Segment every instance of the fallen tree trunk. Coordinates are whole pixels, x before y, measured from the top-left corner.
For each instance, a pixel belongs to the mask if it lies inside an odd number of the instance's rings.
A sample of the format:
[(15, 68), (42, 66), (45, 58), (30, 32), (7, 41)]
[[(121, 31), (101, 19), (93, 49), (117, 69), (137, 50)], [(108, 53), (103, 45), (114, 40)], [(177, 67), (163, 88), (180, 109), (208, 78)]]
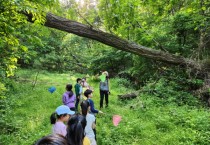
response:
[[(63, 31), (67, 32), (72, 33), (79, 36), (88, 38), (99, 41), (100, 42), (118, 49), (132, 53), (149, 58), (155, 60), (175, 65), (178, 65), (187, 66), (191, 68), (199, 71), (203, 69), (202, 64), (190, 59), (179, 56), (158, 50), (152, 49), (126, 40), (112, 34), (107, 33), (100, 30), (97, 30), (90, 26), (79, 23), (75, 21), (70, 20), (54, 15), (51, 13), (47, 13), (46, 16), (46, 21), (44, 25), (48, 27), (57, 29)], [(32, 14), (23, 13), (28, 17), (28, 20), (32, 22)]]
[[(95, 29), (91, 26), (85, 25), (81, 23), (63, 18), (55, 15), (51, 13), (47, 13), (45, 19), (46, 17), (46, 21), (44, 25), (48, 27), (53, 28), (70, 33), (83, 37), (89, 38), (98, 41), (102, 43), (113, 47), (117, 49), (129, 52), (140, 56), (144, 56), (144, 57), (174, 65), (180, 65), (186, 68), (189, 68), (199, 74), (199, 73), (204, 74), (203, 77), (204, 80), (209, 78), (210, 77), (206, 77), (210, 71), (210, 67), (208, 63), (207, 64), (198, 62), (192, 59), (184, 58), (186, 57), (179, 56), (159, 50), (157, 50), (140, 45), (121, 38), (115, 35), (107, 33), (97, 29)], [(33, 22), (33, 18), (32, 14), (29, 14), (24, 12), (22, 13), (28, 17), (28, 21)], [(208, 85), (209, 84), (205, 82), (204, 86)], [(208, 99), (208, 100), (210, 104), (210, 99)]]
[(121, 100), (128, 100), (136, 98), (138, 96), (134, 93), (128, 93), (130, 94), (118, 95), (118, 99)]

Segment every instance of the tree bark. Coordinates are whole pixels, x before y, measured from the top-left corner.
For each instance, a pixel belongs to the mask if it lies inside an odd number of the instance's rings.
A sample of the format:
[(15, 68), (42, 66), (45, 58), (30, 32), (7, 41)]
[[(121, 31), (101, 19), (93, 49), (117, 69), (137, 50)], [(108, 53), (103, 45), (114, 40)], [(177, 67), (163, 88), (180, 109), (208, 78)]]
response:
[(134, 93), (128, 93), (130, 94), (118, 95), (118, 99), (121, 100), (128, 100), (136, 98), (138, 96)]
[[(78, 22), (66, 19), (55, 15), (51, 13), (47, 13), (46, 16), (46, 21), (44, 25), (48, 27), (53, 28), (70, 33), (72, 33), (79, 36), (88, 38), (99, 41), (100, 42), (118, 49), (132, 53), (137, 55), (146, 57), (155, 60), (175, 65), (178, 65), (187, 66), (194, 69), (199, 71), (202, 70), (202, 64), (191, 59), (186, 58), (158, 50), (157, 50), (140, 45), (121, 38), (112, 34), (107, 33), (100, 30), (97, 30), (90, 26), (82, 24)], [(32, 21), (32, 15), (28, 14), (24, 14), (28, 16), (29, 21)]]

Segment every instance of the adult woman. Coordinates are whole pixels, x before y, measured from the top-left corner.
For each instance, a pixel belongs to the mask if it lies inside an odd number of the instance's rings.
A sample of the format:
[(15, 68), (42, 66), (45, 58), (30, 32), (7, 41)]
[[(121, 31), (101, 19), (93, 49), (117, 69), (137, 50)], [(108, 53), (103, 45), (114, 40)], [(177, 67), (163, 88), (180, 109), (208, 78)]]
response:
[(105, 80), (101, 80), (100, 83), (100, 87), (99, 85), (100, 91), (100, 108), (103, 108), (103, 103), (104, 97), (105, 95), (105, 99), (106, 107), (108, 107), (108, 103), (109, 103), (108, 99), (110, 91), (109, 86), (109, 76), (107, 71), (105, 71), (101, 74), (104, 75), (105, 75)]

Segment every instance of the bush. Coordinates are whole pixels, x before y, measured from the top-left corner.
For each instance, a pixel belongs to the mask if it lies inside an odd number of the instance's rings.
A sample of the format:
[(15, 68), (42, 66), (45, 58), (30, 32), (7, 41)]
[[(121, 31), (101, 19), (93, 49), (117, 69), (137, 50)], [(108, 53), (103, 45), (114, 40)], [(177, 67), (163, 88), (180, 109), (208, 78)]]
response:
[(200, 105), (198, 98), (197, 98), (191, 94), (185, 91), (180, 89), (180, 84), (177, 84), (175, 81), (171, 80), (170, 81), (164, 78), (161, 78), (155, 82), (152, 80), (148, 81), (146, 85), (140, 90), (142, 90), (141, 92), (145, 93), (152, 96), (152, 97), (156, 97), (160, 99), (156, 99), (158, 105), (159, 104), (175, 103), (178, 105), (187, 105), (191, 106)]

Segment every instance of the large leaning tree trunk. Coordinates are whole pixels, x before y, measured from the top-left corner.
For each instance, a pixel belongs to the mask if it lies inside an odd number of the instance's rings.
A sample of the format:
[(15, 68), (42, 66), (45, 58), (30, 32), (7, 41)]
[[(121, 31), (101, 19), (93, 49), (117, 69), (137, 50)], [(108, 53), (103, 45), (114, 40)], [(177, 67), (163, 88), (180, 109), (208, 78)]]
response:
[[(203, 87), (198, 90), (197, 89), (198, 96), (204, 96), (201, 94), (208, 92), (208, 88), (210, 87), (210, 76), (209, 74), (210, 70), (210, 66), (207, 64), (195, 61), (195, 60), (190, 59), (180, 56), (176, 56), (176, 55), (161, 51), (162, 50), (157, 50), (140, 45), (121, 38), (115, 35), (101, 31), (102, 30), (94, 29), (93, 27), (74, 21), (63, 18), (55, 15), (51, 13), (47, 13), (46, 16), (46, 21), (44, 25), (48, 27), (53, 28), (70, 33), (72, 33), (79, 36), (89, 38), (100, 42), (107, 45), (114, 47), (114, 48), (129, 52), (140, 56), (144, 56), (144, 57), (174, 65), (181, 65), (182, 67), (189, 68), (194, 71), (198, 73), (204, 74), (203, 80), (205, 80)], [(28, 18), (28, 21), (33, 22), (32, 19), (32, 14), (24, 13)], [(206, 100), (208, 100), (210, 106), (210, 99), (209, 92)]]
[[(137, 44), (133, 42), (128, 41), (117, 36), (109, 33), (104, 32), (100, 30), (94, 29), (93, 27), (74, 21), (70, 20), (54, 15), (51, 13), (47, 13), (46, 16), (46, 21), (44, 25), (48, 27), (57, 29), (63, 31), (67, 32), (72, 33), (79, 36), (89, 38), (100, 42), (107, 45), (114, 47), (114, 48), (129, 52), (138, 55), (146, 57), (155, 60), (175, 65), (179, 65), (189, 67), (195, 70), (200, 71), (203, 69), (203, 65), (200, 63), (190, 59), (185, 58), (181, 56), (177, 56), (169, 53), (158, 50), (153, 49)], [(32, 22), (32, 15), (30, 14), (24, 13), (28, 18), (28, 20)]]

